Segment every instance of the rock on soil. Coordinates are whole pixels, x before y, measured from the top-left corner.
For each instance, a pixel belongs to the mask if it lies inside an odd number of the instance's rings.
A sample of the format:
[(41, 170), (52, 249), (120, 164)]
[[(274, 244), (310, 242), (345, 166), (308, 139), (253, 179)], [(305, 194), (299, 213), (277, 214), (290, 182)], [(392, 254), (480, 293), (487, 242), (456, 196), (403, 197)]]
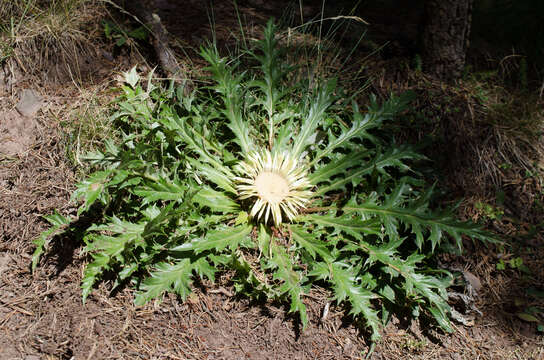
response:
[(16, 106), (17, 111), (22, 115), (26, 117), (31, 117), (35, 116), (38, 111), (39, 111), (43, 104), (43, 98), (35, 90), (29, 89), (24, 89), (21, 93), (21, 97), (19, 102)]
[(20, 154), (27, 150), (36, 140), (39, 127), (35, 117), (37, 113), (43, 105), (43, 98), (34, 90), (25, 89), (21, 92), (21, 96), (20, 100), (16, 106), (16, 110), (12, 109), (0, 113), (0, 153), (9, 156)]

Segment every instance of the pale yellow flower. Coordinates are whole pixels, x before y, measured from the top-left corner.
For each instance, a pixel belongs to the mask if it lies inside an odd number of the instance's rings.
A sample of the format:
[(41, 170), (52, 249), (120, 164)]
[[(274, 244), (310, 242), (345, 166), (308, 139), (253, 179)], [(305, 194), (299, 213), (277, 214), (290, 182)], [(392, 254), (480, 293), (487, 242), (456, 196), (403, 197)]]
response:
[(236, 168), (240, 176), (236, 178), (238, 194), (240, 199), (253, 199), (255, 200), (249, 216), (262, 219), (264, 214), (264, 222), (267, 222), (271, 214), (275, 225), (282, 224), (282, 212), (291, 222), (301, 209), (305, 207), (312, 195), (310, 190), (312, 186), (307, 178), (307, 171), (301, 164), (287, 154), (272, 154), (267, 150), (260, 152), (254, 152), (248, 155), (245, 161), (239, 163)]

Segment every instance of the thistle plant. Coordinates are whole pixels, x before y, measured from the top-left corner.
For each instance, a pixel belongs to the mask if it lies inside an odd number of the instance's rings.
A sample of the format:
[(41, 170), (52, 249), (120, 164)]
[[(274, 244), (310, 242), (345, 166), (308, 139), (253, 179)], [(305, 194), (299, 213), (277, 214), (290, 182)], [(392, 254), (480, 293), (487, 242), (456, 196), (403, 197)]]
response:
[[(407, 96), (394, 96), (381, 104), (372, 96), (365, 112), (332, 80), (291, 83), (297, 68), (286, 63), (275, 25), (269, 21), (263, 38), (236, 60), (220, 57), (214, 45), (200, 51), (209, 66), (207, 83), (185, 97), (182, 88), (162, 88), (140, 78), (134, 69), (124, 75), (126, 80), (112, 120), (121, 127), (121, 142), (106, 142), (104, 151), (87, 155), (95, 171), (79, 184), (72, 197), (80, 202), (78, 216), (92, 214), (100, 220), (83, 230), (84, 252), (90, 256), (82, 281), (83, 301), (106, 275), (114, 278), (113, 288), (123, 285), (135, 286), (135, 304), (142, 304), (169, 291), (185, 298), (191, 291), (191, 280), (197, 277), (214, 281), (217, 271), (231, 270), (234, 289), (241, 294), (288, 302), (304, 326), (309, 322), (304, 297), (314, 284), (329, 288), (333, 299), (366, 325), (373, 341), (378, 339), (381, 326), (386, 322), (392, 309), (402, 309), (433, 318), (444, 331), (451, 331), (446, 289), (452, 279), (448, 272), (433, 266), (433, 251), (444, 244), (454, 244), (461, 250), (462, 236), (488, 241), (493, 239), (472, 223), (457, 221), (451, 210), (433, 210), (430, 206), (432, 192), (412, 166), (424, 158), (409, 147), (386, 143), (380, 132), (383, 123), (397, 117), (408, 107)], [(74, 221), (57, 214), (47, 217), (53, 226), (36, 241), (34, 268), (53, 234), (74, 230)]]

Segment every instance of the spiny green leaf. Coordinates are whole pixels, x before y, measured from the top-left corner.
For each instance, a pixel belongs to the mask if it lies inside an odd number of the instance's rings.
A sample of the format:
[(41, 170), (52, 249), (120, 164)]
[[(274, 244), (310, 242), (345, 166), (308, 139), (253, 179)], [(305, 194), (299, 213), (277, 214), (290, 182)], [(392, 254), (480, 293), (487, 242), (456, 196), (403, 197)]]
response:
[(323, 122), (326, 116), (326, 111), (336, 99), (333, 93), (336, 85), (335, 82), (330, 82), (317, 91), (316, 95), (311, 101), (309, 110), (307, 115), (303, 116), (303, 120), (300, 131), (294, 139), (294, 146), (290, 154), (295, 158), (298, 158), (310, 143), (311, 136), (315, 133), (315, 131), (321, 122)]
[(262, 105), (267, 113), (268, 127), (268, 141), (270, 146), (272, 146), (275, 132), (275, 126), (288, 117), (292, 116), (292, 112), (288, 109), (281, 113), (276, 113), (277, 104), (284, 93), (281, 88), (281, 80), (286, 73), (284, 62), (280, 61), (282, 49), (277, 46), (277, 40), (273, 34), (275, 31), (275, 26), (273, 22), (269, 21), (264, 31), (264, 38), (256, 43), (262, 54), (251, 53), (259, 61), (261, 70), (263, 74), (263, 80), (253, 80), (250, 86), (256, 86), (260, 89), (264, 96), (262, 100), (258, 99), (256, 102)]
[(84, 272), (81, 285), (82, 291), (82, 301), (84, 304), (93, 287), (103, 272), (108, 269), (110, 258), (106, 255), (101, 253), (92, 254), (93, 261), (86, 266)]
[(333, 176), (344, 173), (350, 168), (359, 167), (364, 159), (373, 153), (369, 151), (352, 151), (349, 155), (343, 156), (339, 159), (335, 159), (326, 165), (318, 168), (313, 173), (309, 175), (309, 179), (312, 184), (318, 184), (325, 181), (329, 181)]
[(212, 211), (216, 211), (225, 213), (229, 213), (235, 211), (239, 209), (239, 205), (227, 196), (222, 192), (219, 192), (212, 189), (209, 187), (205, 186), (193, 196), (192, 201), (199, 204), (201, 206), (205, 206), (209, 207)]
[(241, 242), (249, 235), (252, 230), (252, 226), (249, 224), (243, 224), (238, 226), (232, 227), (225, 226), (213, 231), (210, 231), (203, 237), (170, 249), (173, 251), (194, 251), (196, 255), (207, 250), (214, 250), (219, 252), (228, 247), (232, 250), (236, 249)]
[(258, 243), (259, 250), (264, 254), (269, 254), (270, 245), (271, 237), (270, 231), (264, 224), (260, 224), (259, 226)]
[(97, 232), (98, 231), (107, 231), (108, 233), (119, 234), (140, 234), (144, 231), (145, 227), (145, 223), (135, 223), (125, 220), (121, 219), (115, 215), (107, 218), (108, 222), (103, 224), (95, 224), (91, 226), (88, 230)]
[[(398, 201), (400, 194), (408, 188), (405, 184), (401, 184), (383, 204), (378, 204), (376, 196), (369, 196), (367, 200), (358, 205), (355, 201), (351, 201), (341, 209), (346, 213), (356, 212), (366, 216), (379, 216), (386, 228), (387, 233), (393, 237), (398, 237), (397, 225), (399, 220), (408, 225), (409, 225), (416, 236), (416, 243), (420, 248), (423, 237), (422, 228), (428, 229), (430, 236), (429, 238), (433, 248), (440, 243), (442, 236), (442, 232), (446, 232), (455, 239), (459, 247), (461, 246), (461, 233), (483, 241), (498, 242), (491, 235), (482, 230), (475, 224), (468, 222), (463, 222), (456, 220), (451, 212), (433, 213), (427, 212), (426, 206), (420, 207), (411, 206), (405, 207)], [(403, 188), (405, 190), (396, 191)]]
[(162, 178), (158, 178), (156, 182), (153, 183), (149, 182), (137, 187), (133, 190), (134, 194), (143, 198), (142, 204), (144, 205), (153, 202), (160, 200), (183, 200), (185, 193), (188, 189), (187, 185), (183, 184), (178, 180), (171, 180)]
[(268, 259), (267, 269), (268, 268), (274, 269), (273, 278), (276, 280), (281, 280), (282, 282), (278, 289), (281, 294), (287, 294), (291, 301), (290, 312), (299, 314), (304, 330), (308, 323), (306, 307), (302, 301), (303, 290), (302, 283), (305, 279), (301, 274), (301, 273), (293, 269), (293, 261), (283, 247), (272, 242), (270, 246), (271, 246), (272, 257)]
[(401, 260), (396, 258), (396, 249), (403, 243), (403, 239), (399, 238), (395, 239), (391, 239), (388, 243), (377, 245), (371, 245), (367, 243), (359, 242), (358, 246), (364, 249), (368, 254), (367, 264), (373, 264), (377, 261), (379, 261), (386, 265), (389, 265), (393, 270), (402, 272), (405, 268), (404, 264)]
[(88, 211), (93, 203), (99, 198), (103, 191), (108, 178), (109, 178), (112, 173), (112, 170), (107, 170), (103, 171), (98, 171), (94, 173), (85, 180), (80, 183), (76, 185), (77, 188), (72, 195), (72, 201), (83, 197), (85, 202), (78, 210), (78, 217), (82, 213)]
[(174, 206), (174, 203), (171, 203), (165, 207), (161, 210), (159, 214), (146, 223), (144, 230), (141, 237), (148, 238), (155, 236), (167, 235), (166, 232), (168, 229), (164, 225), (177, 215), (177, 212), (172, 210)]
[(217, 144), (212, 143), (208, 137), (198, 130), (188, 122), (189, 118), (183, 118), (176, 114), (173, 115), (164, 119), (168, 127), (176, 132), (187, 146), (199, 156), (199, 161), (207, 163), (217, 170), (229, 177), (233, 177), (232, 172), (219, 161), (217, 159), (217, 155), (221, 152)]
[(279, 295), (278, 290), (267, 282), (265, 277), (258, 276), (252, 267), (245, 259), (241, 253), (237, 251), (230, 255), (229, 256), (230, 260), (228, 263), (231, 267), (235, 269), (240, 276), (239, 280), (238, 278), (233, 280), (240, 282), (234, 285), (237, 292), (243, 292), (249, 296), (253, 296), (258, 298), (265, 295), (267, 299), (277, 298)]
[(333, 214), (325, 214), (321, 215), (315, 214), (310, 214), (300, 217), (300, 222), (311, 222), (323, 227), (332, 227), (335, 233), (344, 232), (358, 239), (362, 239), (364, 235), (380, 235), (379, 226), (375, 220), (362, 220), (349, 215), (337, 216)]
[(308, 276), (314, 277), (319, 280), (324, 280), (328, 279), (331, 275), (331, 273), (330, 264), (323, 262), (314, 262), (311, 267), (311, 271), (308, 274)]
[[(124, 253), (128, 248), (144, 245), (143, 233), (145, 229), (145, 224), (136, 224), (124, 221), (116, 217), (112, 217), (110, 223), (92, 226), (89, 230), (97, 232), (102, 231), (107, 231), (108, 235), (97, 233), (90, 233), (83, 238), (86, 244), (84, 251), (92, 253), (93, 261), (86, 267), (82, 281), (83, 299), (84, 301), (101, 274), (106, 270), (110, 268), (112, 263), (119, 262), (124, 263)], [(126, 270), (119, 275), (127, 277), (133, 272), (137, 270), (137, 265), (132, 265), (130, 271)], [(117, 279), (117, 283), (125, 278), (121, 278)]]
[(354, 105), (353, 122), (350, 128), (346, 128), (336, 137), (330, 134), (328, 143), (326, 147), (317, 151), (309, 166), (311, 166), (319, 162), (322, 158), (329, 156), (338, 148), (347, 147), (354, 147), (348, 144), (353, 139), (365, 137), (369, 137), (367, 131), (372, 128), (378, 126), (382, 121), (381, 114), (373, 113), (366, 114), (364, 117), (358, 111), (355, 103)]
[(188, 159), (188, 160), (197, 172), (199, 174), (204, 176), (208, 180), (220, 187), (222, 189), (233, 194), (237, 194), (237, 192), (233, 186), (232, 182), (229, 177), (224, 171), (221, 171), (216, 168), (203, 163), (191, 158)]
[(240, 85), (243, 75), (235, 75), (232, 70), (227, 64), (227, 59), (219, 57), (217, 49), (213, 48), (201, 49), (201, 55), (210, 65), (207, 69), (212, 72), (212, 79), (216, 81), (214, 89), (222, 96), (225, 108), (222, 112), (229, 121), (228, 126), (236, 136), (235, 140), (240, 146), (243, 153), (247, 154), (252, 149), (253, 145), (249, 136), (250, 130), (248, 123), (244, 120), (241, 112), (242, 106), (242, 97), (243, 91)]
[(329, 250), (327, 248), (327, 244), (319, 239), (320, 235), (319, 233), (317, 237), (311, 234), (306, 231), (302, 227), (293, 225), (289, 227), (292, 234), (294, 240), (311, 255), (315, 261), (317, 253), (321, 258), (327, 262), (332, 261), (333, 257)]
[(346, 267), (343, 263), (336, 262), (330, 265), (330, 274), (329, 281), (332, 285), (334, 290), (334, 297), (338, 303), (346, 301), (350, 304), (351, 308), (350, 313), (354, 316), (362, 315), (365, 320), (368, 327), (370, 327), (372, 333), (371, 337), (372, 341), (377, 341), (380, 337), (379, 330), (381, 326), (377, 311), (374, 308), (370, 301), (378, 297), (378, 295), (364, 288), (352, 267)]
[(122, 270), (119, 272), (118, 277), (115, 281), (114, 286), (113, 284), (112, 290), (116, 289), (119, 285), (121, 285), (124, 281), (132, 276), (140, 267), (140, 265), (136, 262), (130, 263), (126, 262), (123, 266)]
[(359, 167), (352, 170), (345, 176), (331, 181), (329, 185), (318, 188), (316, 194), (321, 195), (327, 193), (328, 191), (340, 189), (347, 184), (369, 174), (373, 171), (376, 170), (382, 173), (387, 174), (385, 170), (386, 167), (395, 167), (401, 171), (407, 171), (411, 168), (404, 163), (403, 160), (410, 159), (420, 159), (423, 157), (408, 148), (392, 148), (382, 154), (379, 154), (373, 159), (367, 163), (363, 164)]
[(185, 299), (191, 291), (190, 287), (191, 285), (192, 272), (194, 268), (194, 264), (191, 263), (190, 259), (184, 258), (173, 264), (163, 262), (156, 264), (156, 271), (152, 272), (148, 278), (140, 285), (140, 290), (136, 295), (134, 301), (136, 305), (142, 305), (151, 300), (159, 296), (166, 291), (173, 291), (183, 299)]
[(386, 284), (379, 290), (380, 295), (391, 302), (391, 303), (395, 303), (395, 297), (396, 299), (395, 292), (392, 287)]
[[(429, 310), (442, 329), (450, 333), (454, 331), (450, 323), (448, 315), (451, 310), (449, 305), (446, 300), (447, 296), (445, 288), (445, 284), (435, 277), (416, 273), (413, 276), (413, 284), (418, 294), (422, 295), (430, 304)], [(438, 293), (434, 291), (434, 290), (438, 291)]]
[(439, 279), (433, 276), (423, 274), (416, 272), (415, 264), (423, 259), (422, 255), (414, 254), (405, 260), (400, 259), (396, 254), (395, 250), (402, 244), (402, 240), (392, 241), (385, 246), (377, 246), (361, 243), (357, 245), (369, 254), (369, 262), (379, 261), (390, 268), (390, 274), (403, 277), (405, 282), (403, 287), (408, 295), (416, 295), (421, 297), (430, 304), (429, 310), (442, 328), (446, 331), (451, 332), (452, 330), (449, 324), (448, 315), (450, 308), (447, 302), (446, 282)]
[(115, 236), (103, 235), (96, 235), (92, 237), (92, 242), (85, 247), (85, 251), (90, 252), (94, 252), (98, 251), (109, 258), (114, 258), (119, 256), (125, 250), (126, 246), (128, 246), (132, 243), (138, 242), (141, 238), (141, 234), (128, 233), (124, 234)]
[(71, 221), (70, 218), (65, 217), (61, 215), (56, 211), (53, 214), (42, 217), (49, 222), (52, 227), (46, 230), (41, 233), (39, 238), (35, 239), (33, 242), (36, 246), (32, 256), (32, 266), (31, 268), (33, 272), (36, 268), (45, 248), (49, 243), (52, 237), (61, 232), (65, 226), (69, 225)]
[(210, 264), (206, 258), (202, 257), (197, 259), (197, 260), (193, 262), (193, 270), (198, 274), (201, 279), (207, 278), (213, 282), (215, 281), (215, 274), (217, 270)]
[(277, 130), (275, 142), (274, 141), (273, 153), (290, 152), (290, 143), (292, 139), (295, 121), (292, 117)]

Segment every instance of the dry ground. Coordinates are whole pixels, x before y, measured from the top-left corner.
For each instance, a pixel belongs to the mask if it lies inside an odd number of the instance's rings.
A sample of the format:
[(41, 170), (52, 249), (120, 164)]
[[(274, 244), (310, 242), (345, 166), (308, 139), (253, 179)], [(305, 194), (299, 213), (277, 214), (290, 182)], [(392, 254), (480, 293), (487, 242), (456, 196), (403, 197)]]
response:
[[(227, 273), (219, 284), (197, 284), (194, 294), (183, 304), (174, 296), (166, 296), (162, 303), (157, 302), (141, 307), (134, 307), (131, 289), (110, 293), (107, 283), (100, 286), (89, 298), (85, 306), (81, 302), (79, 283), (86, 258), (80, 255), (81, 245), (67, 239), (55, 243), (35, 274), (29, 270), (33, 239), (47, 227), (41, 216), (57, 209), (64, 214), (73, 214), (75, 209), (68, 199), (77, 177), (77, 161), (70, 161), (68, 155), (76, 153), (77, 143), (66, 132), (66, 121), (74, 121), (74, 110), (89, 100), (89, 94), (105, 94), (116, 71), (127, 70), (134, 60), (130, 58), (109, 63), (103, 60), (92, 85), (80, 87), (68, 82), (60, 84), (32, 82), (32, 78), (22, 80), (9, 89), (2, 89), (0, 101), (0, 128), (3, 145), (7, 143), (5, 134), (17, 124), (17, 131), (9, 131), (9, 140), (22, 146), (9, 155), (0, 155), (0, 359), (321, 359), (339, 359), (362, 358), (369, 346), (364, 334), (344, 313), (343, 309), (331, 305), (327, 317), (322, 316), (327, 303), (327, 292), (314, 290), (305, 300), (311, 322), (303, 334), (281, 304), (257, 304), (232, 295)], [(475, 305), (483, 314), (473, 314), (468, 326), (455, 323), (456, 332), (450, 336), (437, 332), (425, 324), (394, 319), (384, 331), (382, 340), (377, 346), (371, 359), (544, 359), (544, 340), (534, 324), (522, 321), (515, 315), (529, 305), (542, 306), (524, 295), (527, 287), (542, 289), (544, 277), (544, 251), (542, 238), (538, 233), (533, 243), (524, 245), (530, 250), (522, 253), (524, 262), (532, 272), (531, 277), (510, 269), (498, 271), (496, 267), (498, 250), (467, 244), (468, 253), (465, 257), (443, 259), (451, 266), (464, 269), (476, 277), (475, 284), (480, 285)], [(166, 2), (156, 1), (163, 4), (162, 15), (170, 31), (180, 37), (185, 44), (196, 46), (210, 31), (186, 20), (207, 16), (205, 10), (196, 5), (186, 9), (165, 8)], [(21, 89), (35, 88), (44, 98), (44, 107), (33, 117), (23, 117), (14, 109)], [(237, 26), (231, 2), (216, 2), (216, 30), (223, 31), (223, 40), (229, 41), (229, 29)], [(269, 9), (240, 6), (239, 11), (256, 25), (266, 21)], [(511, 225), (506, 218), (498, 227), (504, 234)]]

